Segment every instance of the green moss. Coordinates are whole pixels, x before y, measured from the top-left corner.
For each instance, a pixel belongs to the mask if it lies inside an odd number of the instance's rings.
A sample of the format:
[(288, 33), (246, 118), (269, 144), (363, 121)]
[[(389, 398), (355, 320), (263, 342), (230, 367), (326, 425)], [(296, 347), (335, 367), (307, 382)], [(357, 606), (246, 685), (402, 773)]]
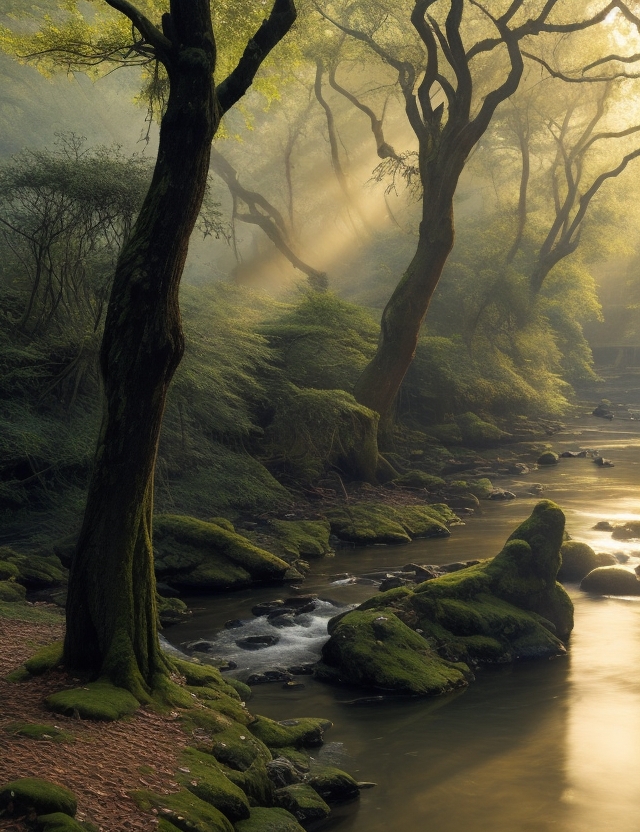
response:
[(331, 531), (341, 539), (365, 545), (380, 543), (405, 543), (415, 537), (446, 536), (450, 534), (446, 524), (457, 518), (449, 508), (443, 505), (395, 507), (369, 503), (362, 503), (349, 508), (332, 509), (327, 514), (331, 524)]
[(63, 610), (56, 608), (37, 606), (25, 603), (21, 604), (0, 601), (0, 618), (16, 620), (32, 623), (59, 624), (64, 618), (64, 614)]
[(445, 423), (441, 424), (428, 425), (429, 435), (445, 445), (458, 445), (462, 444), (462, 433), (458, 425), (454, 423)]
[(314, 788), (303, 783), (286, 786), (277, 790), (276, 797), (279, 805), (301, 820), (305, 824), (326, 819), (330, 815), (331, 809)]
[(11, 580), (0, 580), (0, 602), (15, 604), (25, 601), (26, 591), (25, 587)]
[(480, 478), (474, 481), (469, 481), (465, 489), (469, 491), (479, 499), (488, 499), (494, 489), (493, 485), (488, 478)]
[(586, 543), (575, 541), (565, 541), (562, 545), (560, 553), (562, 562), (558, 574), (558, 581), (579, 581), (595, 568), (608, 565), (615, 565), (615, 558), (604, 553), (598, 554)]
[(539, 456), (537, 460), (537, 464), (544, 466), (554, 465), (558, 464), (559, 460), (559, 456), (554, 452), (550, 451), (546, 451)]
[(420, 470), (412, 470), (393, 480), (398, 485), (413, 488), (423, 488), (427, 490), (438, 490), (446, 485), (445, 480), (436, 476), (428, 474)]
[(73, 817), (77, 809), (77, 801), (72, 792), (60, 785), (38, 778), (24, 778), (1, 785), (0, 790), (0, 810), (6, 810), (9, 804), (13, 805), (13, 814), (21, 814), (33, 810), (38, 814), (47, 814), (59, 812)]
[(473, 447), (477, 447), (492, 446), (511, 438), (510, 434), (496, 427), (495, 425), (481, 419), (475, 414), (471, 412), (467, 412), (456, 417), (455, 421), (460, 429), (463, 444)]
[(63, 651), (63, 646), (62, 642), (54, 642), (41, 648), (30, 658), (25, 663), (25, 667), (31, 675), (41, 675), (53, 669), (62, 663)]
[(273, 749), (284, 747), (315, 747), (322, 744), (324, 730), (331, 727), (332, 723), (326, 720), (311, 718), (301, 718), (293, 720), (288, 720), (286, 724), (274, 721), (265, 717), (258, 717), (249, 726), (252, 734), (261, 740), (268, 748)]
[(222, 517), (213, 517), (207, 521), (222, 528), (230, 532), (235, 533), (235, 528), (232, 522), (226, 518)]
[(395, 604), (413, 593), (409, 587), (404, 586), (391, 589), (384, 592), (380, 592), (365, 601), (357, 608), (362, 611), (369, 610), (377, 610), (389, 608), (394, 608)]
[(0, 582), (4, 582), (13, 579), (17, 578), (19, 575), (19, 571), (16, 565), (8, 561), (0, 560)]
[(105, 681), (99, 681), (87, 684), (86, 687), (60, 691), (50, 695), (46, 698), (45, 705), (55, 712), (71, 716), (78, 714), (81, 718), (96, 720), (114, 721), (134, 713), (139, 708), (139, 703), (129, 691), (114, 686)]
[(216, 808), (184, 788), (177, 793), (160, 796), (148, 791), (138, 791), (131, 794), (133, 798), (143, 811), (158, 810), (164, 819), (183, 832), (233, 832), (233, 827), (229, 820)]
[(38, 816), (37, 821), (37, 827), (40, 832), (89, 832), (89, 828), (68, 815), (61, 812), (52, 813)]
[(252, 695), (252, 691), (250, 686), (239, 680), (232, 677), (230, 677), (227, 681), (230, 686), (234, 688), (240, 699), (245, 702), (249, 701)]
[(55, 585), (66, 582), (69, 573), (62, 565), (58, 557), (54, 555), (44, 557), (31, 554), (27, 555), (13, 554), (6, 559), (15, 565), (19, 572), (18, 580), (29, 588), (37, 588)]
[(284, 557), (321, 558), (333, 552), (329, 542), (330, 524), (323, 520), (312, 521), (306, 520), (271, 520), (268, 528), (274, 533), (280, 552)]
[(306, 782), (326, 801), (330, 803), (353, 799), (359, 796), (359, 790), (357, 782), (347, 773), (335, 767), (314, 767)]
[(457, 666), (440, 658), (430, 647), (427, 641), (388, 610), (354, 611), (341, 619), (322, 651), (322, 661), (318, 666), (317, 674), (324, 679), (379, 688), (397, 693), (419, 695), (430, 695), (443, 693), (467, 684), (468, 670), (465, 666)]
[(280, 808), (253, 808), (251, 812), (250, 818), (238, 822), (235, 826), (235, 832), (304, 832), (303, 828), (292, 814), (284, 809)]
[(221, 768), (229, 780), (239, 787), (247, 796), (252, 806), (272, 806), (274, 801), (274, 789), (264, 759), (256, 757), (250, 766), (242, 771), (222, 764)]
[(155, 520), (154, 546), (158, 552), (155, 563), (157, 576), (175, 585), (187, 588), (218, 589), (240, 586), (256, 581), (273, 581), (282, 580), (288, 568), (288, 563), (274, 555), (253, 545), (245, 538), (218, 525), (183, 516), (173, 515), (158, 515)]
[(302, 772), (308, 772), (310, 767), (310, 757), (309, 753), (295, 748), (285, 747), (277, 748), (277, 757), (284, 757), (294, 764), (297, 769)]
[(36, 740), (43, 740), (61, 743), (71, 743), (75, 742), (75, 737), (71, 734), (62, 730), (51, 724), (23, 723), (9, 723), (3, 728), (7, 733), (13, 736), (17, 736), (29, 738)]
[(249, 817), (249, 804), (246, 794), (226, 776), (221, 767), (210, 754), (203, 753), (193, 748), (187, 747), (183, 752), (180, 759), (180, 766), (175, 776), (179, 783), (198, 797), (215, 807), (233, 822), (245, 818)]

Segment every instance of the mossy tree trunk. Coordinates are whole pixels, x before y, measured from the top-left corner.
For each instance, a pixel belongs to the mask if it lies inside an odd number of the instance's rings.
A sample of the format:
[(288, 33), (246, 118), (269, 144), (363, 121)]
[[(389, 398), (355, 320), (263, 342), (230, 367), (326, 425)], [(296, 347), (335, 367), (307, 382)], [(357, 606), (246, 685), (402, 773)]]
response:
[(107, 0), (112, 6), (128, 16), (166, 68), (171, 90), (161, 125), (158, 155), (152, 182), (136, 223), (117, 263), (101, 349), (101, 365), (105, 394), (105, 409), (82, 527), (70, 573), (64, 660), (69, 667), (94, 672), (129, 690), (141, 701), (147, 700), (167, 668), (158, 644), (152, 544), (153, 475), (167, 390), (183, 353), (184, 345), (177, 294), (190, 238), (200, 209), (208, 175), (211, 142), (223, 113), (246, 92), (262, 60), (290, 27), (296, 15), (292, 0), (276, 0), (271, 14), (251, 40), (238, 66), (216, 90), (213, 79), (217, 56), (208, 0), (171, 0), (170, 14), (164, 15), (162, 33), (125, 0)]

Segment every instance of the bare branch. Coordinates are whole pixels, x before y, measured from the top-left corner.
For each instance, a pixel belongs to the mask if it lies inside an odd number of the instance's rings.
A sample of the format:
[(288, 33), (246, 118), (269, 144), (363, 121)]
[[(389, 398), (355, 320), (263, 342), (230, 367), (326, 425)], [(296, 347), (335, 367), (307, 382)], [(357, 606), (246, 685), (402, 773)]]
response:
[(171, 41), (145, 16), (131, 3), (126, 0), (104, 0), (107, 4), (127, 17), (150, 45), (156, 50), (158, 56), (161, 60), (168, 55), (172, 47)]

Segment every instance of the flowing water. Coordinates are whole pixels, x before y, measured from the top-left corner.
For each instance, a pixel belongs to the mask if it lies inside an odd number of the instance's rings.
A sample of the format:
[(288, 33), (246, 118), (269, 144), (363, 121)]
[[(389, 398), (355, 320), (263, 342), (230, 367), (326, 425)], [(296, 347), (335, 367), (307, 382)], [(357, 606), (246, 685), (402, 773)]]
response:
[[(255, 686), (251, 710), (278, 719), (306, 716), (325, 716), (335, 724), (318, 756), (378, 786), (362, 792), (360, 801), (338, 807), (323, 829), (338, 829), (342, 832), (387, 832), (392, 829), (443, 832), (639, 832), (640, 823), (640, 600), (591, 597), (568, 585), (575, 607), (575, 627), (567, 658), (481, 671), (470, 688), (445, 698), (354, 704), (361, 691), (329, 687), (303, 676), (304, 689), (283, 690), (279, 683)], [(365, 575), (413, 562), (440, 563), (493, 556), (539, 498), (528, 493), (532, 482), (544, 485), (543, 496), (558, 502), (565, 511), (569, 534), (601, 551), (627, 554), (630, 568), (640, 563), (640, 541), (622, 542), (592, 528), (597, 521), (639, 520), (640, 421), (605, 423), (588, 417), (550, 440), (554, 450), (597, 449), (616, 464), (614, 468), (598, 468), (590, 458), (563, 459), (559, 465), (496, 482), (517, 493), (519, 498), (504, 504), (484, 503), (481, 516), (472, 517), (446, 540), (416, 541), (406, 546), (340, 550), (335, 558), (315, 562), (301, 592), (315, 592), (331, 601), (301, 618), (298, 626), (276, 631), (281, 641), (274, 647), (249, 653), (236, 647), (237, 637), (274, 631), (273, 626), (251, 616), (251, 605), (278, 596), (273, 589), (250, 590), (215, 599), (193, 599), (194, 619), (167, 632), (174, 643), (215, 636), (226, 619), (238, 618), (250, 621), (240, 630), (222, 632), (215, 652), (238, 662), (238, 676), (271, 666), (297, 664), (318, 654), (325, 637), (326, 619), (347, 605), (360, 602), (377, 591), (374, 585), (352, 582), (342, 574)]]

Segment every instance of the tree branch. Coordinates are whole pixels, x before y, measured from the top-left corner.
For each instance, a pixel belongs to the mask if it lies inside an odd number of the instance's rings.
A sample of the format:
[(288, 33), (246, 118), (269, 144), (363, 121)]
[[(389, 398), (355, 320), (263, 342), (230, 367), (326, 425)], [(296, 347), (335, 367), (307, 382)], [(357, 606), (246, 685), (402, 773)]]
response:
[(156, 52), (159, 59), (162, 60), (167, 58), (172, 48), (171, 41), (144, 15), (131, 3), (126, 0), (104, 0), (107, 4), (127, 17), (153, 48)]

